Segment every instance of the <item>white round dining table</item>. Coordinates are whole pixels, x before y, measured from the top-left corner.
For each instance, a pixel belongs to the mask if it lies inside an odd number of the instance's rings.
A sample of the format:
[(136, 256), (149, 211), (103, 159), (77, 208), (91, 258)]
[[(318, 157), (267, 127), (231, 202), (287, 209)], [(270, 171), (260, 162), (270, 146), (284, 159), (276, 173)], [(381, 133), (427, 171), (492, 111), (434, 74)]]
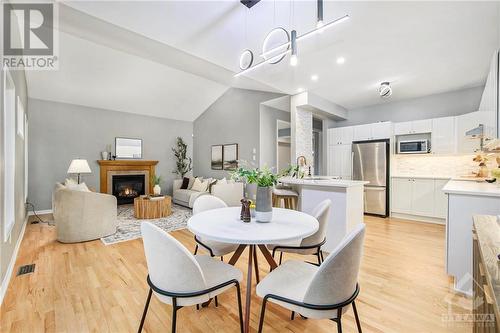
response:
[[(254, 265), (257, 282), (259, 282), (259, 277), (256, 247), (260, 250), (272, 270), (278, 266), (265, 244), (278, 244), (288, 242), (298, 241), (315, 233), (319, 227), (318, 221), (312, 216), (302, 212), (288, 209), (273, 208), (273, 216), (270, 222), (257, 222), (254, 218), (249, 222), (240, 221), (240, 207), (229, 207), (205, 211), (191, 217), (187, 224), (189, 230), (199, 237), (226, 243), (239, 245), (228, 263), (234, 265), (238, 260), (245, 249), (249, 248), (247, 279), (247, 286), (252, 285), (252, 270)], [(244, 321), (244, 333), (249, 332), (250, 307), (251, 299), (251, 288), (247, 287)]]

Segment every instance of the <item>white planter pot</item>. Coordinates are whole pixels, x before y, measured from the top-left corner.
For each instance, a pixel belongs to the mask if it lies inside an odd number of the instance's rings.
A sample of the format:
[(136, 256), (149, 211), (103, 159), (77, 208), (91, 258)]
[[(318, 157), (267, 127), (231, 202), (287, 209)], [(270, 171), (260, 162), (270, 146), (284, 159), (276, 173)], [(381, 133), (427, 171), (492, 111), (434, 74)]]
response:
[(153, 191), (154, 195), (160, 195), (161, 193), (161, 187), (158, 185), (156, 185), (153, 187)]

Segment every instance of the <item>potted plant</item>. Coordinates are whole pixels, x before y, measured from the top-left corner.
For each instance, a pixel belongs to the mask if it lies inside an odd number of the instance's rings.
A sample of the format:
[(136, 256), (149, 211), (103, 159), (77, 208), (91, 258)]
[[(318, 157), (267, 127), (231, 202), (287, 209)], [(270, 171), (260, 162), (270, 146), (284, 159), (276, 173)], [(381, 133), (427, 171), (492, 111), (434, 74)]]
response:
[(182, 178), (188, 173), (192, 170), (192, 161), (191, 157), (187, 157), (187, 145), (181, 137), (177, 137), (176, 142), (176, 147), (172, 148), (176, 161), (176, 168), (173, 173), (178, 175)]
[(277, 182), (277, 176), (268, 168), (258, 169), (260, 168), (250, 169), (241, 167), (231, 174), (231, 178), (244, 179), (249, 184), (256, 184), (257, 187), (255, 209), (255, 217), (258, 222), (270, 222), (272, 219), (272, 188)]
[(152, 182), (154, 185), (153, 190), (153, 194), (156, 195), (160, 195), (161, 193), (161, 189), (160, 184), (162, 180), (161, 176), (152, 175)]
[(289, 177), (303, 179), (305, 174), (301, 169), (299, 165), (297, 165), (289, 164), (289, 166), (281, 171), (279, 177)]

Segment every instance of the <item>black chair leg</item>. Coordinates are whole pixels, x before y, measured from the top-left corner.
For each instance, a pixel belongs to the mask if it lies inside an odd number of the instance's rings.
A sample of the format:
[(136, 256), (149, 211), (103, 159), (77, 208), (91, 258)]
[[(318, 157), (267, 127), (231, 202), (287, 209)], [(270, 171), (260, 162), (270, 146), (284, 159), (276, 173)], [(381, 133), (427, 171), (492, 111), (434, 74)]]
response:
[(172, 328), (171, 332), (174, 333), (176, 332), (176, 324), (177, 310), (178, 310), (177, 306), (177, 302), (175, 297), (171, 299), (173, 300), (172, 306), (173, 308), (172, 321)]
[(199, 304), (196, 304), (196, 309), (199, 310)]
[(337, 311), (337, 322), (336, 320), (337, 325), (337, 329), (338, 333), (342, 333), (342, 324), (341, 320), (342, 312), (342, 308), (339, 308)]
[(260, 320), (259, 325), (258, 333), (260, 333), (262, 332), (264, 319), (265, 313), (267, 299), (263, 299), (263, 303), (262, 304)]
[(356, 306), (354, 300), (352, 304), (354, 314), (355, 316), (356, 324), (358, 329), (358, 333), (362, 333), (361, 325), (360, 322)]
[(224, 261), (223, 256), (220, 257), (221, 261)]
[(198, 245), (196, 245), (194, 253), (194, 255), (196, 255), (198, 251)]
[(213, 297), (215, 298), (215, 306), (218, 307), (218, 297), (217, 296)]
[(138, 331), (138, 333), (141, 333), (146, 316), (149, 305), (151, 299), (152, 293), (152, 289), (149, 289), (149, 290), (148, 294), (147, 299), (143, 313), (140, 324)]
[(319, 251), (317, 252), (318, 266), (321, 266), (322, 261), (321, 258), (320, 252)]
[(322, 262), (324, 262), (324, 259), (323, 252), (321, 249), (320, 252)]
[(294, 320), (295, 314), (295, 313), (293, 310), (291, 313), (291, 320)]
[(241, 333), (244, 333), (243, 318), (242, 307), (241, 298), (240, 287), (238, 282), (236, 285), (237, 293), (238, 305), (239, 315), (240, 327)]
[(280, 252), (280, 256), (279, 265), (283, 264), (282, 263), (283, 252)]

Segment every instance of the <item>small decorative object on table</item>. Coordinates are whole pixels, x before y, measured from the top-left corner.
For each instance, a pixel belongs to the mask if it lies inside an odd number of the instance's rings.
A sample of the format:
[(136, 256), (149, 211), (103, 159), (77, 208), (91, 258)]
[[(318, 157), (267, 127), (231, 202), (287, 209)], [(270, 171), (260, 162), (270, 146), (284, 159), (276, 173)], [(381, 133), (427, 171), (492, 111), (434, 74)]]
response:
[(102, 160), (107, 160), (108, 158), (109, 153), (106, 151), (102, 151), (101, 154)]
[(232, 178), (241, 179), (245, 179), (248, 184), (257, 184), (257, 189), (255, 213), (255, 217), (258, 222), (270, 222), (272, 219), (272, 188), (277, 182), (277, 176), (271, 172), (270, 168), (257, 169), (246, 169), (241, 167), (231, 174)]
[(247, 222), (247, 223), (251, 221), (250, 206), (251, 201), (247, 199), (243, 199), (241, 200), (242, 206), (242, 208), (240, 217), (243, 222)]
[(162, 181), (161, 176), (152, 175), (151, 180), (152, 178), (152, 183), (154, 184), (153, 191), (153, 192), (155, 196), (159, 196), (161, 193), (161, 189), (160, 185), (161, 181)]

